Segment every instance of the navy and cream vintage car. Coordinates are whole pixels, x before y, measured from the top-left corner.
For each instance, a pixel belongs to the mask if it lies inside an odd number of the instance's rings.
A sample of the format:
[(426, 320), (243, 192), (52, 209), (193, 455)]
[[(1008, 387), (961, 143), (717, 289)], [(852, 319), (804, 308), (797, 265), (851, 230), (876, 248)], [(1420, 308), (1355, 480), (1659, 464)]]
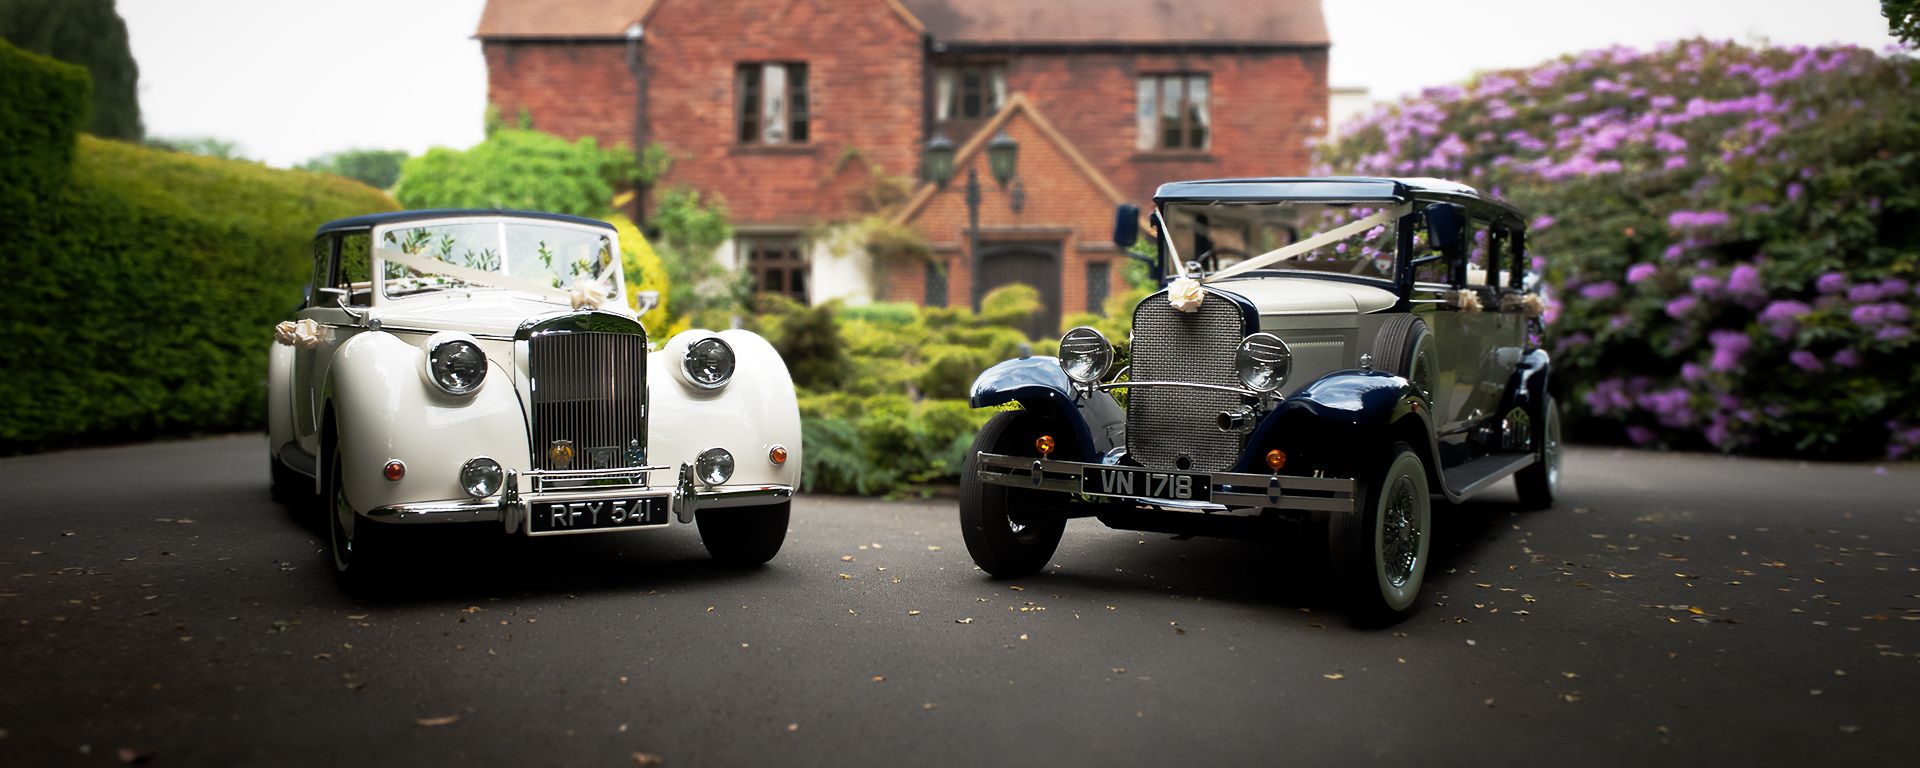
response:
[[(695, 523), (710, 554), (724, 561), (761, 564), (776, 554), (786, 534), (791, 496), (800, 482), (801, 440), (797, 402), (784, 361), (764, 339), (745, 330), (685, 330), (655, 348), (627, 299), (617, 232), (605, 222), (562, 215), (496, 211), (408, 211), (339, 220), (320, 226), (313, 247), (313, 276), (306, 302), (277, 332), (269, 364), (269, 456), (275, 495), (295, 500), (317, 494), (325, 511), (334, 566), (350, 576), (388, 554), (384, 535), (394, 525), (489, 522), (509, 533), (535, 536), (666, 528), (670, 522)], [(642, 296), (643, 312), (658, 296)]]
[[(1524, 505), (1551, 506), (1560, 467), (1558, 418), (1546, 386), (1550, 359), (1537, 343), (1543, 298), (1526, 253), (1525, 220), (1518, 210), (1459, 184), (1431, 179), (1283, 178), (1168, 183), (1158, 188), (1150, 218), (1161, 258), (1153, 267), (1164, 287), (1133, 310), (1130, 344), (1121, 349), (1094, 328), (1076, 327), (1062, 337), (1059, 356), (1004, 361), (978, 376), (970, 394), (973, 407), (1005, 407), (978, 433), (962, 479), (960, 514), (966, 546), (980, 568), (1001, 579), (1035, 574), (1052, 557), (1068, 519), (1091, 516), (1116, 529), (1257, 538), (1323, 521), (1334, 567), (1360, 613), (1391, 615), (1413, 607), (1428, 561), (1434, 499), (1457, 503), (1512, 475)], [(1129, 247), (1140, 234), (1139, 210), (1121, 206), (1114, 241)]]

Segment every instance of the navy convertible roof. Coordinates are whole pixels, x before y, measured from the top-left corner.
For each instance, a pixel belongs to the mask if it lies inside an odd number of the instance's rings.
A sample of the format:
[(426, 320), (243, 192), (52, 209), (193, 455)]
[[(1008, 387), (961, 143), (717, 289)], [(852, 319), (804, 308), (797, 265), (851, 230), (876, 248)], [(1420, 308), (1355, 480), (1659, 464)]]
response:
[(316, 236), (339, 231), (370, 229), (383, 224), (420, 220), (444, 218), (491, 216), (535, 219), (593, 226), (612, 230), (613, 226), (606, 222), (594, 219), (564, 214), (542, 212), (492, 209), (422, 209), (370, 214), (335, 220), (321, 225), (316, 231)]
[(1428, 198), (1447, 198), (1493, 209), (1493, 215), (1524, 225), (1524, 218), (1519, 210), (1506, 203), (1482, 194), (1473, 187), (1455, 182), (1430, 178), (1340, 177), (1283, 177), (1200, 180), (1172, 182), (1160, 185), (1155, 195), (1155, 201), (1194, 200), (1275, 201), (1280, 200), (1343, 202), (1406, 200), (1416, 196)]

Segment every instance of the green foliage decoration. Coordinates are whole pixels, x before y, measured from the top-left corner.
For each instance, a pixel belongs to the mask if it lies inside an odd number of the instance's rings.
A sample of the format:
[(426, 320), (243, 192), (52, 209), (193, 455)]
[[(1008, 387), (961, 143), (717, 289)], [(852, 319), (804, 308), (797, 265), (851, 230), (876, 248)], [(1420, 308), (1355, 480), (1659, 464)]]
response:
[(137, 95), (138, 68), (131, 52), (125, 23), (118, 14), (114, 0), (0, 0), (0, 38), (21, 48), (85, 68), (92, 82), (92, 92), (86, 96), (91, 107), (84, 130), (97, 136), (139, 142), (144, 132)]

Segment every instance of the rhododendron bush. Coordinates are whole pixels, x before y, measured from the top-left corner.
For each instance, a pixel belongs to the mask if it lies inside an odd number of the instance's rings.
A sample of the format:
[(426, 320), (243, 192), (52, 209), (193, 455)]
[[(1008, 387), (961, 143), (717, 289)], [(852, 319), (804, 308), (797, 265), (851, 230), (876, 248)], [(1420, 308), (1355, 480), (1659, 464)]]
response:
[(1913, 59), (1852, 48), (1759, 49), (1692, 40), (1647, 53), (1616, 49), (1586, 52), (1530, 69), (1485, 73), (1463, 87), (1436, 88), (1362, 119), (1319, 150), (1324, 172), (1450, 178), (1490, 191), (1534, 215), (1529, 241), (1535, 264), (1552, 286), (1545, 343), (1555, 359), (1555, 385), (1577, 438), (1744, 452), (1839, 457), (1901, 456), (1920, 447), (1920, 351), (1915, 334), (1920, 262), (1920, 96)]

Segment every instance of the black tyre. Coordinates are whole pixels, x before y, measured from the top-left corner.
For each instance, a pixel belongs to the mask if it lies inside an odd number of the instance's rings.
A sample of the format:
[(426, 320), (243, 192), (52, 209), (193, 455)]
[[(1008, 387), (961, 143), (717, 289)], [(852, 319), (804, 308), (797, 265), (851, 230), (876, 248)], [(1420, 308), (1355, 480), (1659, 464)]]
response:
[(1334, 512), (1329, 519), (1329, 553), (1336, 577), (1347, 589), (1357, 616), (1370, 619), (1393, 618), (1415, 607), (1429, 557), (1431, 524), (1431, 499), (1426, 469), (1418, 453), (1405, 443), (1395, 443), (1381, 460), (1361, 474), (1362, 486), (1355, 511), (1348, 513)]
[(360, 585), (379, 571), (388, 554), (386, 545), (388, 536), (384, 526), (361, 517), (354, 511), (345, 494), (342, 473), (343, 462), (335, 441), (327, 440), (322, 473), (323, 492), (320, 501), (326, 517), (332, 563), (337, 574), (350, 585)]
[(1562, 458), (1559, 416), (1557, 406), (1549, 394), (1544, 399), (1540, 413), (1535, 414), (1532, 438), (1536, 453), (1536, 461), (1514, 475), (1520, 504), (1527, 509), (1545, 509), (1552, 506), (1557, 494)]
[(700, 511), (696, 513), (696, 523), (704, 546), (714, 559), (733, 566), (757, 566), (770, 561), (782, 547), (789, 526), (791, 501), (773, 505)]
[(1371, 355), (1375, 369), (1400, 376), (1409, 380), (1417, 392), (1431, 404), (1433, 400), (1436, 368), (1433, 362), (1432, 335), (1425, 321), (1415, 316), (1402, 314), (1389, 317), (1376, 337)]
[(965, 463), (960, 486), (959, 517), (965, 544), (975, 564), (994, 578), (1009, 579), (1030, 576), (1042, 570), (1057, 549), (1066, 522), (1063, 516), (1044, 510), (1047, 500), (1029, 491), (982, 483), (979, 479), (977, 456), (979, 452), (1038, 457), (1034, 442), (1042, 434), (1043, 422), (1027, 411), (1010, 411), (996, 414), (977, 435)]

